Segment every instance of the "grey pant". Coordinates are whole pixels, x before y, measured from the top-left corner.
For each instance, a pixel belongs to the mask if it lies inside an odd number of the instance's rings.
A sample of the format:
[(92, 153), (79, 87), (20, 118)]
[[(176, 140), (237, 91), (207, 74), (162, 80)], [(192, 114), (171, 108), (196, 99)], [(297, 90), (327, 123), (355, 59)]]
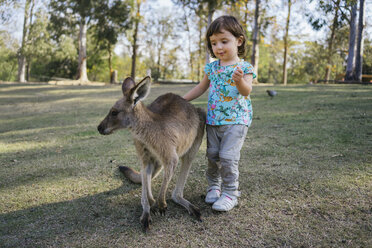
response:
[(208, 168), (206, 172), (207, 181), (210, 187), (216, 186), (221, 187), (223, 192), (227, 192), (234, 195), (239, 196), (239, 190), (238, 192), (239, 182), (238, 183), (239, 174), (238, 165), (240, 157), (240, 151), (244, 142), (248, 129), (248, 127), (244, 125), (231, 125), (215, 126), (207, 125), (207, 148)]

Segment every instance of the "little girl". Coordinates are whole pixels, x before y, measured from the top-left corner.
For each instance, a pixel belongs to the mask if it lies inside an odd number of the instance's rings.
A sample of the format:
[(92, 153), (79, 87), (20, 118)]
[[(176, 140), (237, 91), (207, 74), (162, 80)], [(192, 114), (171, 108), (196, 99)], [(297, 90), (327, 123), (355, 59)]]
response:
[(238, 164), (240, 157), (240, 151), (252, 120), (252, 108), (249, 96), (252, 90), (252, 81), (256, 76), (253, 71), (252, 65), (239, 59), (239, 56), (243, 56), (245, 51), (245, 39), (244, 30), (235, 17), (231, 16), (221, 16), (212, 22), (207, 31), (206, 38), (209, 51), (212, 57), (217, 58), (217, 60), (205, 66), (205, 73), (204, 77), (199, 84), (189, 91), (184, 97), (186, 100), (190, 101), (199, 97), (209, 88), (207, 123), (207, 148), (208, 168), (206, 174), (209, 187), (208, 187), (205, 201), (210, 204), (213, 204), (212, 209), (219, 211), (228, 211), (235, 207), (238, 203), (237, 197), (240, 196), (238, 179), (239, 175)]

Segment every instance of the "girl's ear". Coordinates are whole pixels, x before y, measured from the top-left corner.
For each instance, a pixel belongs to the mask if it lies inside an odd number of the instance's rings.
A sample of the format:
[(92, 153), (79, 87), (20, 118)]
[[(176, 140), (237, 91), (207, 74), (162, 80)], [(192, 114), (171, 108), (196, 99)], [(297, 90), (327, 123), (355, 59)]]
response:
[(238, 47), (239, 47), (243, 44), (244, 38), (243, 36), (239, 36), (241, 37), (237, 38), (238, 42)]

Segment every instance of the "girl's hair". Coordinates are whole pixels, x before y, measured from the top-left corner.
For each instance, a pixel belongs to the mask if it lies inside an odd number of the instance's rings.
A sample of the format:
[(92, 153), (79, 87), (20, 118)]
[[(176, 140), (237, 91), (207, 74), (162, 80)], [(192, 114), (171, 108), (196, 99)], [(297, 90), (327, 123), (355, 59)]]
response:
[(224, 15), (226, 16), (221, 16), (214, 20), (208, 28), (206, 35), (207, 45), (208, 49), (210, 53), (213, 58), (217, 58), (213, 52), (212, 46), (210, 40), (210, 36), (217, 33), (222, 33), (222, 30), (225, 30), (229, 32), (234, 36), (238, 38), (242, 37), (242, 43), (238, 48), (238, 56), (244, 56), (245, 52), (245, 44), (246, 40), (245, 33), (242, 26), (240, 24), (237, 19), (233, 16), (232, 16)]

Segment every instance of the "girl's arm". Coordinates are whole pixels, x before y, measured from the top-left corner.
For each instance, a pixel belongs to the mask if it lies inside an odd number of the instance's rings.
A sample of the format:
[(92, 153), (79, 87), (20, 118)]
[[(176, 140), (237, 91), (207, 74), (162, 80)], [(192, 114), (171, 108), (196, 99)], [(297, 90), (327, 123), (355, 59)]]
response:
[(209, 87), (210, 82), (207, 75), (205, 74), (203, 78), (197, 86), (196, 86), (183, 96), (183, 98), (187, 100), (187, 101), (191, 101), (197, 98), (203, 94)]
[(238, 67), (235, 71), (232, 76), (232, 78), (236, 84), (236, 86), (240, 94), (244, 96), (248, 96), (252, 91), (252, 87), (253, 75), (251, 74), (244, 74), (243, 70), (242, 69)]

